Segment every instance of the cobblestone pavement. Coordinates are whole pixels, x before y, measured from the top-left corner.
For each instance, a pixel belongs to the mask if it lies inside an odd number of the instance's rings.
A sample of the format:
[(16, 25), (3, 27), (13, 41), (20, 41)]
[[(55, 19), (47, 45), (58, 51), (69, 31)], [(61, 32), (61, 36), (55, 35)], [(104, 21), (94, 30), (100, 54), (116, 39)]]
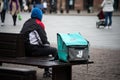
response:
[[(88, 72), (87, 70), (87, 66), (85, 65), (81, 65), (73, 66), (72, 79), (73, 80), (120, 80), (120, 41), (120, 26), (119, 19), (120, 21), (120, 16), (114, 16), (113, 19), (113, 24), (112, 29), (108, 29), (108, 30), (102, 28), (97, 30), (95, 24), (97, 20), (96, 16), (78, 16), (64, 15), (66, 16), (58, 15), (44, 15), (43, 20), (46, 26), (46, 30), (48, 34), (47, 34), (50, 41), (52, 45), (56, 46), (57, 41), (56, 37), (56, 33), (61, 32), (61, 33), (76, 32), (80, 32), (86, 39), (90, 41), (90, 56), (92, 57), (89, 59), (94, 61), (94, 64), (89, 64), (88, 67)], [(24, 21), (28, 19), (30, 15), (29, 13), (21, 13), (23, 17), (23, 20), (17, 22), (17, 26), (13, 27), (11, 22), (12, 20), (9, 14), (6, 16), (8, 16), (6, 20), (5, 26), (3, 27), (0, 26), (0, 32), (19, 32), (24, 22)], [(42, 78), (43, 70), (36, 67), (30, 66), (17, 65), (9, 64), (5, 64), (2, 66), (8, 66), (30, 68), (35, 69), (37, 70), (37, 74), (38, 80), (51, 80), (51, 78)]]

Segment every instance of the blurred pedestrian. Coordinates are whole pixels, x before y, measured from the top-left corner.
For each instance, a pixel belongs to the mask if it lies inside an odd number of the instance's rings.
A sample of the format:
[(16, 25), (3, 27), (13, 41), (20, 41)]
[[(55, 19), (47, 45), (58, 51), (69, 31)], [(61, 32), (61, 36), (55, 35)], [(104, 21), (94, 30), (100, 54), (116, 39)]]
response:
[(31, 12), (32, 8), (32, 0), (26, 0), (27, 8), (28, 6), (28, 11)]
[[(56, 48), (50, 46), (50, 43), (49, 43), (45, 29), (45, 27), (42, 21), (43, 14), (42, 10), (41, 10), (38, 8), (33, 8), (31, 15), (31, 18), (27, 20), (24, 24), (22, 29), (21, 32), (24, 36), (25, 45), (26, 55), (27, 56), (33, 57), (34, 55), (34, 57), (43, 56), (47, 56), (51, 55), (55, 58), (53, 59), (58, 59), (57, 50)], [(43, 75), (45, 77), (49, 77), (51, 74), (49, 70), (49, 68), (45, 68), (45, 71)]]
[(1, 0), (3, 4), (2, 3), (1, 14), (1, 26), (4, 26), (5, 16), (6, 16), (6, 12), (8, 9), (8, 2), (10, 1), (6, 0)]
[(43, 3), (43, 10), (45, 14), (47, 10), (47, 2), (44, 0)]
[(23, 9), (26, 13), (28, 9), (28, 8), (26, 0), (23, 0)]
[(42, 10), (43, 12), (43, 5), (40, 0), (34, 0), (34, 7), (36, 7)]
[(23, 9), (23, 0), (19, 0), (20, 8), (21, 13)]
[(13, 21), (13, 25), (16, 26), (17, 16), (17, 15), (20, 11), (20, 7), (19, 2), (18, 0), (10, 0), (10, 14), (12, 15)]
[(105, 28), (108, 29), (108, 28), (111, 29), (112, 23), (112, 14), (114, 10), (113, 6), (114, 4), (114, 0), (104, 0), (101, 5), (102, 8), (104, 12), (105, 16)]

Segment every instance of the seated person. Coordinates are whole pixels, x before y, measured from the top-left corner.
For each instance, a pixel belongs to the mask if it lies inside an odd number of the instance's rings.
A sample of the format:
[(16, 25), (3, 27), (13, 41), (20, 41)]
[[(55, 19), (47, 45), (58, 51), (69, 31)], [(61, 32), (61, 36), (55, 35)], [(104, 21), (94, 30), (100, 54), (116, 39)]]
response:
[[(43, 15), (42, 11), (38, 8), (33, 8), (32, 12), (31, 13), (31, 18), (29, 19), (25, 22), (21, 31), (21, 34), (23, 34), (25, 43), (25, 46), (26, 56), (31, 56), (35, 57), (42, 56), (47, 56), (51, 55), (55, 58), (53, 59), (58, 59), (57, 49), (53, 47), (51, 47), (49, 42), (47, 38), (46, 32), (45, 31), (45, 27), (41, 20), (42, 20)], [(49, 74), (49, 68), (45, 68), (45, 74), (44, 72), (43, 76), (49, 76), (50, 72)]]

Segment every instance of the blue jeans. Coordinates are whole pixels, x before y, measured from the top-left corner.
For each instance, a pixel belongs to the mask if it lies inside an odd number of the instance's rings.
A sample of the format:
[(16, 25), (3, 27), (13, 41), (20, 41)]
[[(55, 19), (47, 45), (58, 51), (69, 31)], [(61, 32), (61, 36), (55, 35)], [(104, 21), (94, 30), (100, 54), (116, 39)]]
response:
[(105, 26), (111, 26), (112, 24), (112, 12), (105, 12)]

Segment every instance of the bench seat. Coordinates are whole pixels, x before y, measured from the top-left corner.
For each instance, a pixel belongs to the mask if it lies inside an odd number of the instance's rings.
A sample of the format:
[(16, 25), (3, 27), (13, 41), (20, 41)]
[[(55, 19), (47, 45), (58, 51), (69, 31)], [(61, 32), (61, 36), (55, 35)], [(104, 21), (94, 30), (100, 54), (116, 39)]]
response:
[(70, 63), (66, 63), (58, 61), (59, 60), (54, 61), (48, 58), (43, 59), (42, 57), (42, 59), (37, 57), (38, 58), (32, 57), (25, 57), (11, 58), (7, 58), (3, 57), (5, 58), (0, 58), (0, 63), (4, 63), (19, 64), (23, 65), (38, 66), (39, 68), (43, 68), (52, 67), (52, 80), (72, 80), (72, 76), (71, 78), (72, 72), (72, 65)]
[(59, 66), (63, 66), (72, 65), (69, 63), (61, 62), (58, 60), (54, 61), (50, 59), (52, 58), (42, 58), (36, 57), (38, 58), (34, 57), (25, 57), (11, 58), (7, 58), (3, 57), (5, 58), (0, 58), (0, 63), (7, 63), (18, 64), (27, 65), (34, 66), (38, 66), (40, 68), (53, 67)]

